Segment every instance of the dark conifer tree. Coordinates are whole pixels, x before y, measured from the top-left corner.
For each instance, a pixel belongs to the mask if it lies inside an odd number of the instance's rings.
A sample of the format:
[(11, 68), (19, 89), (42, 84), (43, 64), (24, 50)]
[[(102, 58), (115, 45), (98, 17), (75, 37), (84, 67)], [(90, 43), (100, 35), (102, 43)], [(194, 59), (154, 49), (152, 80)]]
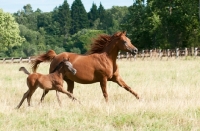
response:
[(105, 19), (106, 11), (101, 3), (100, 4), (98, 10), (98, 16), (100, 20), (99, 23), (98, 29), (102, 30), (103, 28), (104, 30), (103, 24)]
[(89, 14), (88, 12), (88, 18), (90, 23), (90, 27), (93, 27), (94, 23), (94, 22), (99, 16), (98, 10), (96, 4), (93, 3), (92, 5), (92, 9), (91, 7)]
[(87, 13), (81, 0), (76, 0), (72, 3), (71, 10), (71, 16), (72, 20), (71, 27), (71, 34), (75, 34), (76, 33), (82, 29), (87, 28), (89, 27), (89, 23)]
[(66, 36), (69, 32), (71, 25), (71, 14), (69, 4), (68, 5), (67, 0), (64, 0), (63, 4), (62, 5), (58, 7), (58, 17), (57, 21), (60, 25), (60, 33), (61, 33), (60, 35)]

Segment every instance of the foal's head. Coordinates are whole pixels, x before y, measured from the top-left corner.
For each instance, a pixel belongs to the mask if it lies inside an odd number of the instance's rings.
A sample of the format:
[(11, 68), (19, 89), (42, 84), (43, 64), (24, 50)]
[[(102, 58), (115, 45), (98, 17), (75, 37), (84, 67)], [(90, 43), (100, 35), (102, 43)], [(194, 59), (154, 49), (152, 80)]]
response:
[[(75, 75), (77, 71), (74, 67), (73, 69), (73, 66), (71, 62), (70, 63), (68, 58), (68, 60), (64, 58), (62, 62), (63, 62), (64, 66), (66, 66), (67, 67), (67, 71), (69, 71)], [(66, 71), (66, 68), (64, 68), (65, 69)]]
[(56, 72), (54, 71), (59, 70), (64, 73), (65, 72), (70, 72), (74, 74), (72, 75), (75, 75), (77, 71), (75, 70), (77, 69), (73, 68), (73, 66), (71, 62), (69, 62), (69, 59), (63, 58), (63, 62), (62, 60), (51, 73)]

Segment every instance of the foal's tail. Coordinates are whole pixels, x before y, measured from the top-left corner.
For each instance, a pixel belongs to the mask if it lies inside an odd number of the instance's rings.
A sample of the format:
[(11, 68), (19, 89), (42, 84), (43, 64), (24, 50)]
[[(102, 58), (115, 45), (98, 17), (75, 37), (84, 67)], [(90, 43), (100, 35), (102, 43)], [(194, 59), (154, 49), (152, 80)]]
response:
[(26, 69), (25, 67), (21, 67), (20, 66), (19, 71), (23, 71), (25, 74), (30, 75), (30, 74)]
[(57, 55), (54, 50), (49, 50), (47, 53), (40, 55), (33, 61), (32, 62), (32, 71), (35, 72), (36, 72), (36, 68), (37, 69), (39, 64), (42, 62), (54, 60), (52, 59)]

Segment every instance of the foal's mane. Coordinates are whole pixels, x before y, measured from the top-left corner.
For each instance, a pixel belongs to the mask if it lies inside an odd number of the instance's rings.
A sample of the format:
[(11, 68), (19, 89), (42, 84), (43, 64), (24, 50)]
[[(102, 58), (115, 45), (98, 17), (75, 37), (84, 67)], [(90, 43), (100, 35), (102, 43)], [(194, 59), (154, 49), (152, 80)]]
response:
[(55, 68), (52, 72), (49, 73), (53, 73), (59, 69), (60, 69), (64, 62), (62, 60)]
[(97, 53), (102, 53), (103, 50), (106, 46), (107, 48), (107, 46), (111, 41), (111, 40), (117, 36), (118, 36), (123, 32), (119, 32), (115, 33), (115, 34), (111, 36), (106, 34), (99, 35), (96, 39), (94, 39), (92, 44), (91, 45), (91, 49), (85, 54), (89, 54), (87, 55)]

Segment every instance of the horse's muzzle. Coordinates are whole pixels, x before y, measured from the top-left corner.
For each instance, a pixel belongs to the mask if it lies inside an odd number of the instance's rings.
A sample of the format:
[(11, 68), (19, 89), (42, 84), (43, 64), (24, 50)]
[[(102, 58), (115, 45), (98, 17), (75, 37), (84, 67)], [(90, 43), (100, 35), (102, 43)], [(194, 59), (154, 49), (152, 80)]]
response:
[(77, 72), (77, 70), (75, 69), (72, 71), (73, 73), (74, 76)]
[(134, 55), (138, 53), (138, 49), (136, 48), (131, 50), (131, 54), (133, 54)]

